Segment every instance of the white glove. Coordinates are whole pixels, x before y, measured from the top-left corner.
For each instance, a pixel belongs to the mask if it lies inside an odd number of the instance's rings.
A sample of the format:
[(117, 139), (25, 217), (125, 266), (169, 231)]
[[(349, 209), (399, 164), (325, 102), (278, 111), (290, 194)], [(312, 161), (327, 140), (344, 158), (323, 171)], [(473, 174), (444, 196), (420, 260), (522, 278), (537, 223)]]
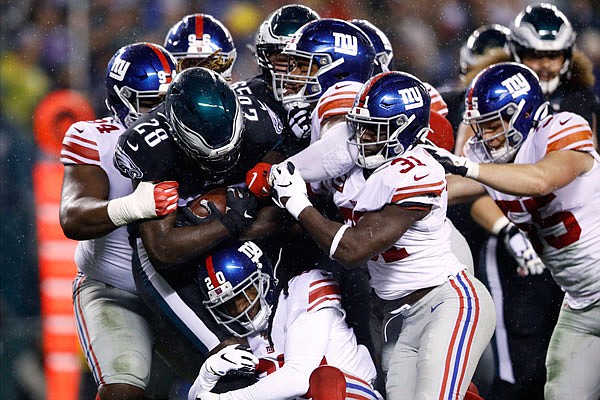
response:
[(140, 219), (152, 218), (169, 214), (177, 209), (178, 193), (178, 183), (174, 181), (165, 181), (159, 183), (145, 182), (141, 182), (137, 187), (134, 192), (127, 196), (111, 200), (108, 203), (107, 209), (108, 215), (115, 226), (122, 226)]
[(449, 151), (433, 145), (426, 145), (424, 144), (419, 146), (423, 148), (428, 152), (442, 165), (447, 173), (464, 176), (468, 178), (477, 179), (479, 172), (479, 164), (468, 160), (467, 158), (455, 155)]
[[(313, 206), (308, 198), (306, 184), (292, 162), (288, 162), (274, 165), (271, 169), (269, 180), (275, 192), (274, 202), (281, 208), (286, 208), (291, 215), (298, 219), (299, 214), (307, 207)], [(287, 199), (285, 203), (282, 200)]]
[[(198, 398), (205, 399), (205, 397), (197, 397), (201, 395), (204, 396), (204, 392), (208, 392), (214, 388), (220, 378), (232, 370), (239, 370), (250, 373), (254, 371), (259, 361), (248, 349), (240, 345), (234, 344), (226, 347), (210, 357), (204, 362), (194, 383), (188, 393), (188, 400), (193, 400)], [(214, 397), (206, 397), (209, 400)]]
[(311, 129), (311, 125), (310, 112), (307, 108), (303, 108), (295, 107), (288, 110), (288, 114), (287, 116), (290, 127), (295, 136), (299, 139), (303, 139), (310, 136)]
[(511, 222), (508, 222), (499, 232), (498, 237), (503, 240), (506, 248), (516, 260), (518, 264), (517, 272), (519, 276), (536, 275), (541, 274), (545, 266), (533, 248), (531, 243), (523, 232), (515, 225)]

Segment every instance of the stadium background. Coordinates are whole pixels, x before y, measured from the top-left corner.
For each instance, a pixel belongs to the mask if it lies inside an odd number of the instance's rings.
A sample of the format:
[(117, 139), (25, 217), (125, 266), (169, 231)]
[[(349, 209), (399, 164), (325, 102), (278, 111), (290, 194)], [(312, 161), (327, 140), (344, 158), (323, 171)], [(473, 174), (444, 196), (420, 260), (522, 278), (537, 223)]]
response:
[[(33, 132), (33, 115), (40, 101), (56, 89), (73, 89), (85, 96), (99, 118), (108, 114), (104, 106), (104, 70), (109, 59), (119, 47), (133, 42), (146, 41), (162, 44), (168, 28), (185, 15), (198, 12), (210, 14), (222, 21), (231, 30), (238, 52), (238, 58), (233, 70), (234, 80), (250, 77), (257, 72), (251, 49), (256, 28), (271, 11), (290, 1), (268, 0), (264, 1), (108, 0), (91, 1), (77, 0), (1, 0), (0, 116), (0, 152), (2, 160), (0, 172), (0, 399), (47, 399), (42, 363), (40, 303), (38, 269), (40, 257), (36, 229), (32, 176), (34, 165), (44, 160), (56, 161), (56, 156), (37, 145)], [(457, 77), (459, 48), (474, 29), (486, 23), (509, 24), (517, 13), (533, 1), (521, 0), (388, 0), (316, 0), (298, 2), (312, 7), (323, 17), (367, 19), (382, 29), (393, 43), (396, 69), (408, 71), (437, 86), (450, 83)], [(592, 59), (597, 80), (595, 91), (600, 93), (600, 1), (596, 0), (548, 1), (555, 4), (568, 16), (578, 34), (578, 46)], [(82, 393), (80, 398), (93, 398), (93, 394)], [(86, 369), (82, 357), (81, 371)], [(71, 291), (66, 285), (60, 290)]]

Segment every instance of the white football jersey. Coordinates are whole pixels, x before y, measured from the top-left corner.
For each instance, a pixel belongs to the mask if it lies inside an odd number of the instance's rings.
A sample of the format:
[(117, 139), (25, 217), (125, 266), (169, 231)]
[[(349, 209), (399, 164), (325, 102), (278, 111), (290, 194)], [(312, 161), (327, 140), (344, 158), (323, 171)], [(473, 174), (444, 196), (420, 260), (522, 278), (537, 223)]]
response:
[[(115, 119), (110, 117), (91, 121), (84, 121), (73, 124), (67, 131), (63, 140), (60, 160), (65, 165), (93, 165), (102, 168), (108, 176), (110, 189), (108, 199), (112, 199), (122, 197), (132, 193), (132, 184), (130, 180), (122, 176), (113, 164), (113, 157), (118, 138), (125, 131), (125, 127)], [(116, 229), (110, 233), (100, 238), (80, 241), (76, 250), (75, 261), (79, 271), (91, 278), (134, 293), (136, 292), (135, 285), (131, 271), (132, 249), (128, 241), (127, 228), (124, 226)]]
[[(588, 172), (578, 177), (569, 184), (545, 196), (532, 198), (505, 194), (487, 187), (486, 189), (510, 220), (527, 232), (532, 243), (557, 282), (566, 293), (567, 301), (572, 308), (582, 308), (600, 299), (600, 157), (594, 149), (591, 130), (588, 123), (579, 115), (568, 112), (562, 112), (545, 118), (536, 130), (528, 136), (517, 153), (514, 164), (534, 164), (553, 151), (574, 150), (591, 153), (595, 160), (594, 167)], [(472, 150), (467, 146), (467, 156), (474, 158)]]
[[(270, 343), (265, 333), (248, 337), (248, 341), (254, 355), (260, 360), (257, 370), (260, 382), (247, 388), (234, 391), (222, 396), (227, 399), (246, 399), (257, 393), (261, 394), (260, 398), (266, 398), (262, 390), (267, 389), (270, 398), (289, 398), (290, 387), (297, 387), (297, 382), (289, 382), (303, 375), (307, 380), (301, 384), (308, 388), (308, 376), (317, 365), (305, 365), (305, 361), (314, 359), (310, 344), (303, 340), (307, 332), (318, 330), (320, 326), (315, 326), (314, 315), (323, 309), (332, 309), (337, 312), (328, 314), (332, 320), (328, 338), (324, 338), (327, 344), (324, 354), (317, 354), (319, 365), (328, 365), (336, 367), (348, 374), (370, 384), (376, 378), (376, 371), (368, 350), (362, 345), (358, 345), (353, 330), (345, 323), (345, 313), (341, 305), (341, 293), (338, 284), (329, 272), (317, 269), (305, 272), (291, 279), (288, 286), (288, 295), (280, 294), (273, 319)], [(287, 362), (293, 362), (294, 368), (291, 375), (276, 372), (283, 368)], [(288, 352), (297, 355), (293, 361), (287, 357)], [(307, 369), (307, 375), (293, 371)]]
[(368, 266), (371, 278), (370, 283), (379, 297), (388, 300), (397, 299), (417, 289), (440, 285), (465, 268), (452, 252), (450, 237), (451, 228), (446, 220), (447, 196), (445, 173), (443, 167), (430, 155), (420, 147), (416, 147), (378, 168), (366, 180), (361, 167), (355, 167), (346, 175), (329, 181), (326, 186), (333, 194), (333, 199), (348, 225), (355, 225), (364, 213), (381, 210), (387, 204), (397, 204), (409, 209), (431, 207), (430, 213), (423, 219), (415, 222), (399, 239), (394, 246), (368, 261)]

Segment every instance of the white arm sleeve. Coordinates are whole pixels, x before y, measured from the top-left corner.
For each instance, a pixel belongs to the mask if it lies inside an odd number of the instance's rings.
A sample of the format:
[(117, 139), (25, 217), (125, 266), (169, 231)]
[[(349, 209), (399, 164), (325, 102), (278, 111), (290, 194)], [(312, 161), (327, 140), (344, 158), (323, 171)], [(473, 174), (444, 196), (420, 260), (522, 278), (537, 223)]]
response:
[(284, 351), (285, 363), (282, 368), (275, 371), (249, 387), (225, 393), (220, 395), (220, 400), (276, 400), (292, 398), (303, 395), (308, 391), (310, 375), (320, 364), (326, 352), (330, 336), (329, 335), (336, 318), (340, 318), (340, 311), (333, 308), (324, 308), (315, 312), (303, 314), (296, 319), (288, 329), (286, 336), (286, 343)]
[(326, 135), (295, 155), (289, 158), (299, 170), (302, 177), (306, 182), (319, 182), (340, 176), (346, 173), (353, 167), (358, 156), (358, 147), (349, 145), (347, 141), (348, 136), (346, 122), (339, 122), (328, 129)]

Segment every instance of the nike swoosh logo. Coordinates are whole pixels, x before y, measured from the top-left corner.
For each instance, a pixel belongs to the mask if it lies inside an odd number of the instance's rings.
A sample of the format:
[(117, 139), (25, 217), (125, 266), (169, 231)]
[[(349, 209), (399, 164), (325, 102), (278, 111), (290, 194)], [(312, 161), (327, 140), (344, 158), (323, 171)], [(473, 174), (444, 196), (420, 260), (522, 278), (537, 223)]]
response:
[(439, 307), (442, 303), (443, 305), (444, 301), (441, 301), (441, 302), (434, 306), (431, 306), (431, 312), (433, 313), (437, 307)]
[(248, 186), (248, 187), (252, 187), (252, 186), (254, 183), (258, 175), (256, 172), (252, 172), (252, 178)]
[(287, 187), (291, 186), (291, 182), (290, 182), (286, 184), (280, 184), (277, 186), (282, 187)]
[(135, 146), (133, 145), (127, 140), (128, 141), (126, 141), (128, 145), (133, 151), (137, 151), (139, 147), (140, 146), (136, 144)]
[(248, 211), (244, 211), (244, 217), (248, 219), (253, 219), (253, 216), (248, 213)]
[(83, 133), (85, 131), (76, 127), (73, 128), (79, 133)]
[(349, 86), (351, 84), (346, 83), (344, 84), (336, 84), (335, 87), (336, 90), (339, 89)]
[(564, 125), (573, 118), (571, 117), (568, 118), (568, 119), (561, 121), (559, 121), (560, 126), (561, 125)]
[(430, 175), (428, 174), (424, 175), (419, 177), (415, 175), (414, 178), (415, 181), (418, 181), (423, 179), (427, 177), (428, 176)]

